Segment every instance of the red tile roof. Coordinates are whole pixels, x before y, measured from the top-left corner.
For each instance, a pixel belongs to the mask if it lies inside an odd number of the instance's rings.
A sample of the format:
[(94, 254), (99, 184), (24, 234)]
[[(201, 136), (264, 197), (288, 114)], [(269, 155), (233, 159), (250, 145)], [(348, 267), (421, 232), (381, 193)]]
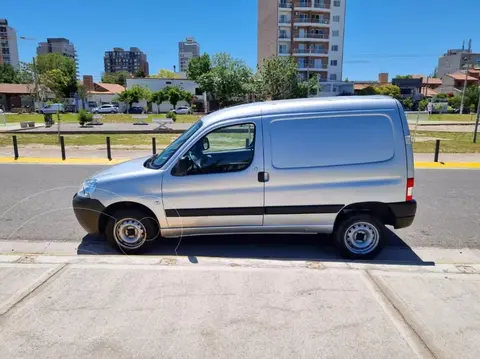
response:
[(368, 87), (373, 87), (378, 86), (378, 82), (364, 82), (366, 83), (359, 82), (355, 82), (354, 85), (354, 90), (360, 90), (364, 89)]
[(29, 84), (2, 84), (4, 83), (0, 84), (0, 93), (9, 94), (29, 94), (33, 92), (33, 85)]
[(423, 78), (423, 84), (434, 85), (438, 85), (438, 86), (442, 85), (442, 80), (439, 78), (430, 77), (427, 79), (428, 78)]
[[(466, 74), (461, 72), (454, 72), (456, 73), (448, 74), (446, 75), (456, 80), (460, 81), (464, 81), (466, 77)], [(467, 81), (478, 81), (478, 79), (474, 77), (470, 76), (467, 76)]]
[(421, 94), (422, 94), (426, 97), (432, 97), (438, 94), (439, 93), (432, 89), (427, 87), (423, 87), (421, 90)]
[[(97, 85), (102, 88), (106, 90), (107, 91), (102, 91), (105, 92), (106, 92), (114, 94), (118, 94), (124, 91), (125, 89), (126, 88), (122, 86), (117, 84), (105, 83), (95, 83), (95, 85)], [(95, 89), (96, 91), (94, 92), (103, 92), (100, 90), (102, 89)]]

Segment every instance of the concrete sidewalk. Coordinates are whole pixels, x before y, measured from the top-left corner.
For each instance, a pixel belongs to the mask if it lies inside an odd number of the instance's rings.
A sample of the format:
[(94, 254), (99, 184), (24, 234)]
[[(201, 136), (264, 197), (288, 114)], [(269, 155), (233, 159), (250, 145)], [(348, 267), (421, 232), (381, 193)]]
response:
[(445, 265), (426, 267), (320, 262), (199, 258), (195, 261), (185, 257), (87, 256), (39, 256), (5, 255), (0, 257), (0, 358), (229, 358), (478, 358), (480, 354), (480, 267)]

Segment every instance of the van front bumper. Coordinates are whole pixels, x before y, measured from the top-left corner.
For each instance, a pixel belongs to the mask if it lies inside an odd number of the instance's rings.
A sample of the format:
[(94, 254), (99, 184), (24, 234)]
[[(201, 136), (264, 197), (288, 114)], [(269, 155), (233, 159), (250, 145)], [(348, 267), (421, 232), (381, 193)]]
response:
[(76, 193), (72, 202), (75, 215), (80, 225), (84, 228), (86, 232), (90, 234), (94, 234), (99, 233), (99, 223), (100, 217), (106, 207), (99, 201), (95, 199), (87, 198), (79, 196)]
[(393, 221), (392, 225), (393, 225), (395, 229), (404, 228), (410, 226), (413, 222), (415, 217), (417, 206), (417, 202), (414, 200), (411, 201), (395, 203), (390, 203), (388, 204), (393, 215)]

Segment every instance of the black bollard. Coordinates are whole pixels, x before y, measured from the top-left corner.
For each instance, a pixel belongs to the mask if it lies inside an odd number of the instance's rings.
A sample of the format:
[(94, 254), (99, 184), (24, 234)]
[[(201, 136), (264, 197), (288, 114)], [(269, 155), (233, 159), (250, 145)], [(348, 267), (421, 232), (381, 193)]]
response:
[(440, 140), (437, 139), (436, 141), (435, 150), (434, 158), (434, 162), (438, 162), (440, 146)]
[(110, 137), (106, 137), (107, 151), (107, 156), (108, 160), (112, 160), (111, 152), (110, 141)]
[(60, 140), (61, 152), (62, 160), (65, 160), (66, 158), (65, 147), (64, 140), (64, 136), (60, 136)]
[(19, 157), (18, 148), (17, 140), (17, 137), (15, 135), (13, 136), (12, 137), (14, 153), (14, 158), (16, 161)]

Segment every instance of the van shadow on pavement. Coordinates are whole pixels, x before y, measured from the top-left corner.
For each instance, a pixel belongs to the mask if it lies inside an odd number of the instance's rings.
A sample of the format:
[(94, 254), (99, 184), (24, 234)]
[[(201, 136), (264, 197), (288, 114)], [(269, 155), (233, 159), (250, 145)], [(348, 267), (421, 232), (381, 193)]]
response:
[[(204, 236), (186, 237), (179, 239), (164, 239), (151, 244), (148, 250), (143, 255), (152, 255), (187, 256), (192, 263), (197, 263), (201, 260), (196, 257), (213, 257), (251, 259), (322, 261), (345, 261), (340, 256), (337, 250), (333, 245), (331, 237), (324, 235), (293, 235), (254, 235)], [(389, 243), (375, 259), (365, 262), (380, 264), (411, 265), (434, 265), (434, 262), (425, 262), (399, 237), (393, 232), (389, 230)], [(101, 237), (86, 235), (82, 240), (76, 252), (80, 255), (107, 255), (122, 254), (119, 250), (113, 248)]]

